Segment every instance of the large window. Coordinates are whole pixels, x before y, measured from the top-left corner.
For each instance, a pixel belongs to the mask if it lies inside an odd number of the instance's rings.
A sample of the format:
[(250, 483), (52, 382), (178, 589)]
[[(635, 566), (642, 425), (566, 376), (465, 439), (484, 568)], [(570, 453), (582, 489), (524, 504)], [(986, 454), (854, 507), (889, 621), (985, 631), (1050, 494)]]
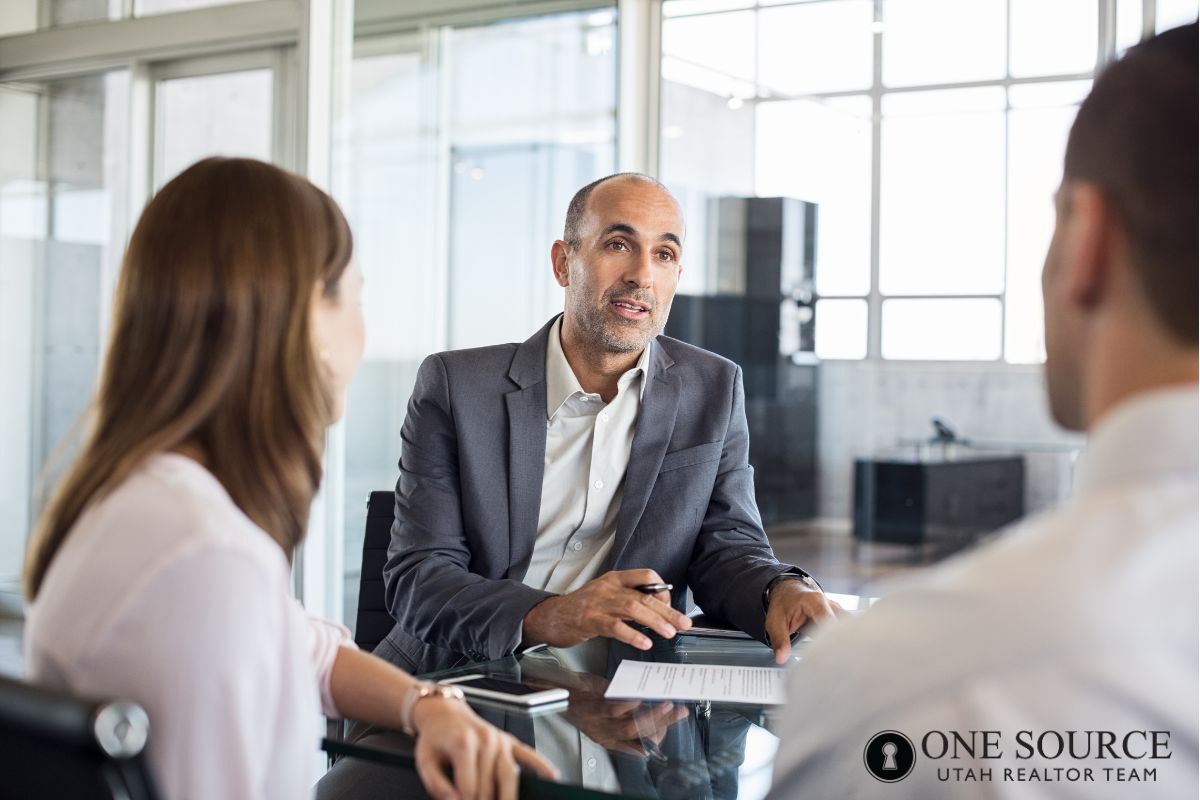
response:
[[(1196, 17), (1196, 3), (1098, 3), (1094, 0), (816, 0), (790, 3), (668, 0), (663, 5), (661, 176), (683, 196), (694, 241), (705, 227), (709, 197), (727, 195), (792, 196), (818, 204), (816, 275), (816, 353), (821, 358), (1038, 362), (1044, 357), (1038, 275), (1053, 223), (1052, 202), (1067, 132), (1097, 66), (1140, 39), (1154, 13), (1158, 29)], [(701, 267), (681, 291), (707, 292)], [(691, 251), (692, 267), (713, 257), (702, 247)]]

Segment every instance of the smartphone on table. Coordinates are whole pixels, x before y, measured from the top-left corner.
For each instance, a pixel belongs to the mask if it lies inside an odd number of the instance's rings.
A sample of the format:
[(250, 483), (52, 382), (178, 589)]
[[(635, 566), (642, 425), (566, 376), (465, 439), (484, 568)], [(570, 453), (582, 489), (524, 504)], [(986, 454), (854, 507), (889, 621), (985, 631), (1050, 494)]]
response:
[(439, 680), (440, 684), (457, 686), (467, 695), (500, 702), (529, 707), (539, 706), (567, 701), (569, 697), (568, 691), (561, 688), (552, 688), (544, 689), (532, 687), (516, 681), (477, 674), (471, 674)]

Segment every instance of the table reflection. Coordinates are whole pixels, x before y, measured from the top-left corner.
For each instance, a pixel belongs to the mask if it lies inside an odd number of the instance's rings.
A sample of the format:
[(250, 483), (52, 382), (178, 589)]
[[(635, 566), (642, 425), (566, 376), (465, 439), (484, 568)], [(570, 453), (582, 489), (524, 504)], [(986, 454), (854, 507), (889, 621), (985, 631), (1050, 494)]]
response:
[[(480, 716), (538, 750), (560, 769), (562, 783), (571, 786), (570, 796), (619, 795), (636, 798), (753, 800), (766, 796), (777, 740), (770, 732), (770, 710), (762, 706), (705, 702), (607, 700), (603, 695), (622, 660), (763, 667), (775, 667), (771, 650), (757, 642), (679, 636), (672, 640), (655, 639), (651, 651), (643, 652), (613, 640), (597, 640), (569, 649), (546, 648), (491, 662), (468, 664), (424, 676), (433, 680), (475, 673), (527, 683), (532, 686), (565, 688), (570, 695), (566, 707), (526, 710), (472, 698), (470, 702)], [(397, 732), (350, 723), (342, 741), (326, 741), (326, 750), (341, 757), (318, 786), (319, 799), (425, 796), (411, 767), (412, 740)], [(522, 777), (522, 796), (562, 796), (563, 786), (551, 787), (530, 776)], [(797, 660), (803, 644), (793, 650)]]

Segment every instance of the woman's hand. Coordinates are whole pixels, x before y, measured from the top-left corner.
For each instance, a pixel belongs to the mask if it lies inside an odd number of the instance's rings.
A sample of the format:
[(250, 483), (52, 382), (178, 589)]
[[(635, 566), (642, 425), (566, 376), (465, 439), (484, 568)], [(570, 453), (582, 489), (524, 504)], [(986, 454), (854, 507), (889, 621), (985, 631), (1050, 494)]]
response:
[(514, 800), (517, 796), (519, 766), (531, 769), (543, 778), (558, 779), (557, 769), (534, 750), (479, 718), (464, 702), (431, 695), (419, 700), (413, 709), (412, 725), (417, 732), (416, 763), (418, 773), (427, 791), (437, 800)]

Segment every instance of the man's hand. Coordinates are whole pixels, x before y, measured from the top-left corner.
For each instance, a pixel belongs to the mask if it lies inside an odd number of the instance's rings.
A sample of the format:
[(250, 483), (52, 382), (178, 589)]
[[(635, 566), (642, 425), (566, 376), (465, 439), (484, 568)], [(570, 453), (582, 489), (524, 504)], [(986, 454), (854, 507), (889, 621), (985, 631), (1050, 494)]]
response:
[(649, 628), (665, 638), (673, 638), (678, 630), (688, 630), (691, 626), (691, 620), (670, 606), (668, 592), (649, 595), (640, 593), (634, 587), (645, 584), (662, 583), (662, 579), (654, 570), (642, 569), (609, 572), (591, 581), (576, 591), (544, 600), (529, 611), (523, 622), (522, 639), (523, 645), (546, 644), (558, 647), (570, 647), (597, 637), (611, 637), (641, 650), (650, 650), (651, 640), (625, 623), (634, 622)]
[(814, 589), (799, 580), (786, 579), (777, 581), (771, 589), (765, 627), (778, 664), (786, 664), (791, 652), (791, 635), (810, 621), (818, 624), (829, 621), (847, 612), (837, 603), (829, 599), (818, 589)]

